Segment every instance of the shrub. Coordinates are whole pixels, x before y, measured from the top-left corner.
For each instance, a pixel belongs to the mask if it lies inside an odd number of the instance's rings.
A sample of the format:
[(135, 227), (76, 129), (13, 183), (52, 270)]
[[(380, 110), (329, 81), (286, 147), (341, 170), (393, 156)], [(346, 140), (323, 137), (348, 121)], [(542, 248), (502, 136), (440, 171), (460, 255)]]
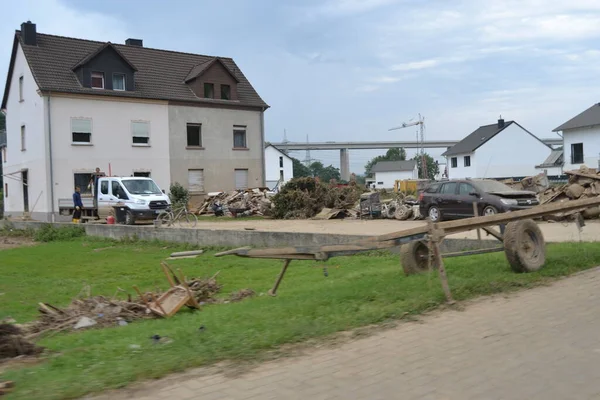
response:
[(39, 230), (35, 231), (34, 236), (34, 240), (41, 242), (50, 242), (55, 241), (70, 240), (74, 238), (81, 237), (86, 235), (84, 227), (79, 226), (71, 226), (59, 228), (54, 227), (50, 224), (43, 224)]
[(182, 206), (187, 203), (189, 196), (189, 191), (176, 181), (175, 183), (171, 184), (170, 189), (169, 197), (174, 208)]

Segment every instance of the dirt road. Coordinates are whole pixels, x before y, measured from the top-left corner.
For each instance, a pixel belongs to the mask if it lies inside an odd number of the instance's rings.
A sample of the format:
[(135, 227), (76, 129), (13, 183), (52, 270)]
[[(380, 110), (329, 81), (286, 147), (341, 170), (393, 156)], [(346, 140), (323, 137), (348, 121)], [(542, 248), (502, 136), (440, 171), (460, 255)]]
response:
[[(259, 231), (321, 233), (355, 235), (379, 235), (424, 225), (424, 221), (371, 220), (254, 220), (216, 219), (205, 217), (200, 217), (196, 228), (212, 230), (240, 230), (251, 229)], [(600, 241), (600, 221), (596, 220), (587, 222), (581, 234), (574, 223), (553, 223), (539, 222), (546, 242), (593, 241)], [(452, 238), (464, 238), (477, 239), (476, 231), (471, 231), (448, 236)], [(481, 235), (485, 238), (485, 234)]]

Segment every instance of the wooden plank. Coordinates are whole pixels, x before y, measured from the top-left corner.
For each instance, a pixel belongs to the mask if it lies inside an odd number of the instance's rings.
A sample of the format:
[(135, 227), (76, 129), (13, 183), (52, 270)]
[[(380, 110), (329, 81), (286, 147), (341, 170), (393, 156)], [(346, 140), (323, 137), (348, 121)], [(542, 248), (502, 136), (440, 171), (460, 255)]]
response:
[(473, 250), (466, 251), (454, 252), (442, 254), (443, 259), (444, 258), (449, 258), (463, 256), (482, 254), (504, 251), (504, 247), (497, 247), (493, 248), (489, 248)]
[(582, 177), (588, 178), (596, 180), (600, 180), (600, 175), (590, 174), (582, 173), (578, 171), (565, 171), (564, 173), (568, 175), (572, 175)]
[[(474, 217), (478, 217), (479, 215), (478, 211), (477, 202), (473, 202), (473, 207)], [(478, 228), (477, 230), (477, 237), (479, 242), (481, 242), (481, 232)]]
[(166, 277), (170, 285), (170, 287), (174, 287), (175, 285), (173, 278), (170, 273), (169, 273), (167, 264), (163, 262), (161, 262), (161, 266)]
[(482, 231), (483, 230), (500, 241), (503, 242), (504, 239), (502, 234), (494, 229), (489, 227), (482, 227)]

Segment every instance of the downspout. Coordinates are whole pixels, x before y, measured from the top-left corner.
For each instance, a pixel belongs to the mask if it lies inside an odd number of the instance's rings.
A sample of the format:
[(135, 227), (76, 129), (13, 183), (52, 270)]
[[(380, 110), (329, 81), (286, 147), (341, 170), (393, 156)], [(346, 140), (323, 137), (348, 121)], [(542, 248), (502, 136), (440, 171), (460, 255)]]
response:
[(265, 150), (265, 141), (264, 118), (264, 111), (266, 110), (266, 106), (265, 108), (261, 108), (260, 120), (261, 140), (261, 153), (262, 175), (262, 182), (261, 186), (266, 186), (266, 173)]
[(54, 194), (53, 164), (52, 151), (52, 145), (51, 122), (51, 111), (50, 109), (51, 103), (50, 99), (52, 93), (48, 92), (47, 103), (47, 109), (48, 131), (48, 137), (49, 157), (50, 187), (50, 191), (49, 189), (50, 194), (51, 208), (51, 222), (55, 222)]

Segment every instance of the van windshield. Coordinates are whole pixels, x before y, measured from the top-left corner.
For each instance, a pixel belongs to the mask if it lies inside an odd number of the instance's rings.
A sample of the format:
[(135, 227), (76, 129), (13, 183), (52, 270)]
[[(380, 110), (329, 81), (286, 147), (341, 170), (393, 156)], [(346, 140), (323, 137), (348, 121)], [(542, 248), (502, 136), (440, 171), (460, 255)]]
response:
[(123, 179), (122, 183), (131, 194), (162, 194), (162, 193), (156, 184), (152, 180), (138, 179), (140, 180), (132, 179), (124, 180)]

